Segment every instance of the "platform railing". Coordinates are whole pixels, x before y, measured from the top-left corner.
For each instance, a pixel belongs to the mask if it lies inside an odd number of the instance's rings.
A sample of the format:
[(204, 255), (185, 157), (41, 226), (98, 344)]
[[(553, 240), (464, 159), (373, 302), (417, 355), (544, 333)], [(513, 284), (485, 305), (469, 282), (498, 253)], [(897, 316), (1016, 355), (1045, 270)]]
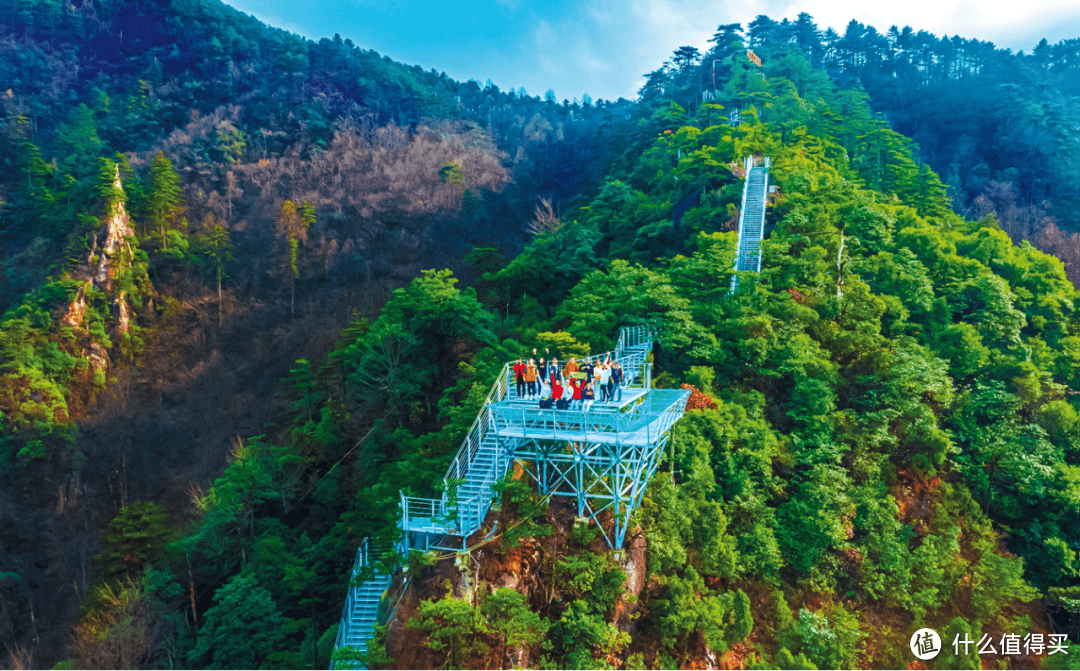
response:
[[(506, 363), (496, 379), (485, 400), (484, 407), (478, 414), (443, 477), (448, 489), (456, 483), (467, 483), (478, 492), (467, 498), (458, 497), (454, 505), (451, 501), (451, 492), (445, 490), (439, 499), (401, 496), (403, 529), (423, 530), (412, 527), (417, 519), (430, 519), (430, 530), (434, 533), (468, 534), (477, 527), (489, 509), (493, 496), (491, 488), (508, 465), (499, 454), (494, 455), (492, 465), (479, 469), (475, 468), (476, 458), (492, 425), (491, 406), (507, 398), (512, 385), (516, 384), (512, 363)], [(623, 389), (650, 389), (652, 366), (646, 361), (648, 352), (644, 346), (651, 343), (651, 333), (646, 325), (621, 328), (615, 350), (582, 358), (580, 362), (589, 361), (595, 364), (608, 360), (619, 363), (624, 372)]]
[[(627, 412), (604, 412), (577, 410), (561, 410), (499, 406), (492, 408), (497, 426), (507, 432), (521, 430), (522, 435), (541, 436), (545, 438), (605, 442), (614, 438), (615, 442), (632, 440), (643, 428), (647, 434), (636, 437), (647, 443), (665, 432), (675, 419), (668, 420), (668, 416), (674, 417), (686, 394), (684, 390), (653, 390), (639, 402), (630, 405)], [(662, 420), (659, 425), (655, 424), (658, 419)]]

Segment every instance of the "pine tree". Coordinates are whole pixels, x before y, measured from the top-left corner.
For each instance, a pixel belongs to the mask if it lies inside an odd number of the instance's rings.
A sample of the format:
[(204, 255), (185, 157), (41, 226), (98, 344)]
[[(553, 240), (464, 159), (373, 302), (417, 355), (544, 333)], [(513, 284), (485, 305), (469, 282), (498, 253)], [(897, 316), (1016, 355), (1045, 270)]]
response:
[(205, 622), (200, 629), (197, 642), (189, 657), (189, 662), (197, 668), (260, 668), (266, 660), (267, 655), (277, 649), (285, 636), (282, 626), (284, 620), (269, 591), (259, 585), (256, 576), (240, 574), (234, 577), (215, 593), (216, 604), (207, 611)]
[(729, 642), (735, 642), (744, 640), (752, 633), (754, 624), (750, 600), (743, 590), (739, 589), (735, 594), (733, 606), (733, 622), (732, 627), (727, 633), (727, 638)]
[(481, 612), (485, 616), (490, 631), (503, 639), (498, 660), (501, 665), (512, 666), (505, 663), (507, 647), (511, 646), (518, 647), (528, 647), (541, 643), (551, 624), (538, 614), (530, 610), (521, 594), (509, 588), (502, 587), (484, 598), (481, 604)]
[(150, 221), (160, 232), (162, 239), (163, 247), (166, 243), (165, 238), (166, 226), (173, 216), (180, 203), (180, 180), (170, 161), (160, 150), (154, 157), (150, 170), (150, 182), (146, 202)]
[(231, 239), (228, 231), (218, 220), (211, 220), (199, 238), (200, 251), (206, 258), (208, 265), (213, 271), (216, 277), (219, 308), (219, 326), (221, 325), (222, 299), (222, 279), (226, 276), (225, 265), (233, 260)]
[(291, 272), (290, 303), (290, 312), (295, 313), (295, 288), (296, 282), (299, 278), (298, 259), (298, 248), (300, 242), (306, 242), (308, 228), (315, 220), (315, 214), (314, 207), (311, 203), (303, 202), (298, 205), (290, 200), (285, 200), (279, 212), (277, 219), (279, 233), (285, 237), (289, 248), (289, 255), (288, 259)]
[(134, 574), (152, 563), (159, 557), (172, 532), (163, 509), (156, 503), (144, 501), (135, 501), (121, 509), (109, 523), (103, 536), (103, 548), (97, 559), (103, 563), (103, 575), (108, 579), (115, 579)]

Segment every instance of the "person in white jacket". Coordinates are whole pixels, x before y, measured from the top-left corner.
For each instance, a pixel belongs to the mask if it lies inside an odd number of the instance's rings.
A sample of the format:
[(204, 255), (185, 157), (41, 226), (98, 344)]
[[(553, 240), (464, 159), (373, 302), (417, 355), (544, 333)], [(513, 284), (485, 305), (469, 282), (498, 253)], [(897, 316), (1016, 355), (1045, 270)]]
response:
[(612, 401), (612, 390), (610, 386), (612, 369), (611, 371), (610, 363), (606, 362), (599, 367), (599, 385), (601, 392), (601, 402), (607, 402)]
[(563, 386), (562, 399), (564, 404), (567, 409), (572, 409), (573, 405), (574, 389), (570, 384), (566, 384)]

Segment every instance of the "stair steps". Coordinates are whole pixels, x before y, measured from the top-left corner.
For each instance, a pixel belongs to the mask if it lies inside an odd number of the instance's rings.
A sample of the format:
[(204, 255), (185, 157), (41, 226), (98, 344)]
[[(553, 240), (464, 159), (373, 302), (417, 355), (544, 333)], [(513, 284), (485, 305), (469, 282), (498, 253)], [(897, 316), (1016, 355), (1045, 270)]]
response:
[[(738, 272), (760, 272), (761, 264), (761, 246), (765, 225), (766, 202), (768, 191), (768, 171), (771, 159), (765, 158), (761, 166), (755, 165), (755, 159), (747, 158), (745, 164), (746, 180), (743, 197), (739, 226), (739, 233), (734, 270)], [(738, 286), (738, 275), (734, 275), (730, 291), (734, 292)]]

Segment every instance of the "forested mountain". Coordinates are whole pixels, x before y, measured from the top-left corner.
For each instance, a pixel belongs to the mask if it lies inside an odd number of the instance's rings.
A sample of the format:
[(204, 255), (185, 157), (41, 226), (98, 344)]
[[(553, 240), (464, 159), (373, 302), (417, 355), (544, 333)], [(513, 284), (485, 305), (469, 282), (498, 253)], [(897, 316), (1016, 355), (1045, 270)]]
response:
[[(636, 102), (544, 101), (393, 62), (336, 37), (313, 42), (265, 26), (216, 0), (0, 0), (1, 135), (0, 140), (0, 634), (10, 667), (324, 668), (329, 664), (350, 568), (360, 539), (394, 540), (400, 492), (430, 497), (505, 361), (546, 346), (562, 358), (610, 349), (620, 326), (647, 324), (659, 335), (656, 385), (696, 388), (621, 554), (613, 552), (566, 507), (540, 498), (520, 472), (503, 480), (498, 529), (466, 561), (420, 552), (404, 558), (414, 579), (367, 663), (392, 667), (909, 667), (908, 636), (922, 625), (953, 635), (1069, 634), (1069, 655), (953, 654), (949, 645), (929, 668), (1078, 668), (1080, 628), (1080, 322), (1066, 265), (1021, 238), (1068, 257), (1073, 222), (1076, 67), (1071, 41), (1015, 56), (979, 43), (899, 30), (882, 36), (854, 22), (844, 37), (818, 31), (811, 19), (720, 26), (708, 53), (686, 46), (652, 74)], [(730, 290), (745, 156), (772, 157), (763, 269)]]
[[(886, 145), (876, 133), (861, 138), (865, 149), (878, 152), (879, 171), (889, 170), (894, 162), (893, 151), (902, 144), (912, 149), (916, 162), (928, 164), (945, 182), (954, 210), (976, 219), (992, 214), (1015, 241), (1026, 239), (1064, 259), (1075, 283), (1080, 276), (1080, 238), (1070, 236), (1080, 231), (1080, 202), (1080, 38), (1049, 45), (1044, 39), (1028, 54), (1014, 54), (985, 41), (936, 35), (907, 26), (881, 33), (852, 19), (842, 36), (830, 28), (822, 31), (805, 12), (795, 20), (776, 21), (762, 14), (744, 28), (739, 24), (720, 25), (707, 52), (685, 46), (666, 64), (650, 74), (643, 95), (669, 99), (691, 109), (712, 86), (715, 59), (723, 59), (745, 45), (763, 58), (764, 71), (784, 75), (809, 107), (817, 103), (822, 72), (840, 87), (866, 99), (880, 120), (903, 136)], [(760, 107), (771, 108), (773, 92), (761, 90), (752, 99)], [(793, 66), (788, 54), (802, 54)]]

